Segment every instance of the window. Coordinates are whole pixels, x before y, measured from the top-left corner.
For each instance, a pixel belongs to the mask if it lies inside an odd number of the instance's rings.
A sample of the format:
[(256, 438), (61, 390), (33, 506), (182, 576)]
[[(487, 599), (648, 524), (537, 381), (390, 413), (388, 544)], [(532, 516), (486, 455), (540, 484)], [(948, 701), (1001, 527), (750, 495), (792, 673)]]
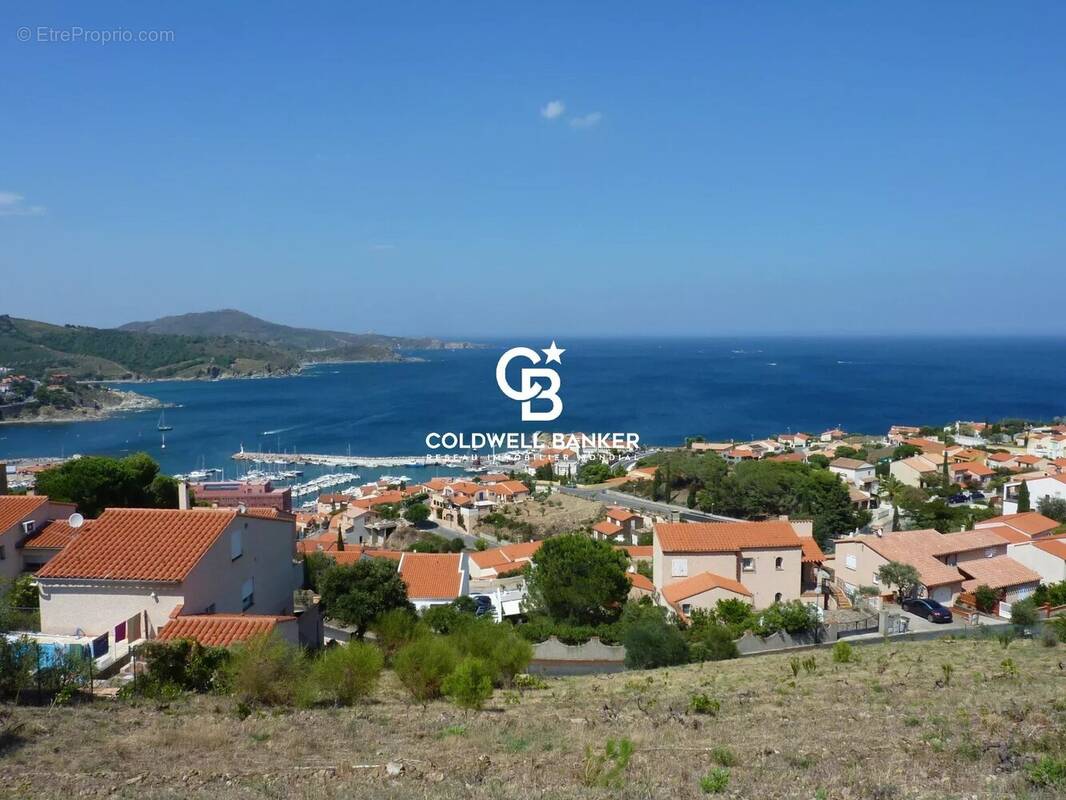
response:
[(672, 559), (671, 564), (671, 577), (688, 577), (688, 568), (687, 559)]
[(249, 578), (242, 584), (242, 610), (246, 610), (254, 604), (254, 578)]
[(691, 611), (691, 604), (690, 604), (684, 603), (686, 604), (682, 604), (682, 613), (686, 615), (687, 616)]
[(29, 520), (22, 523), (22, 527), (23, 533), (28, 534), (32, 533), (35, 529), (35, 520)]
[(781, 602), (782, 598), (782, 593), (778, 592), (779, 593), (775, 593), (774, 602), (777, 603)]
[(747, 572), (754, 572), (755, 568), (754, 559), (749, 557), (745, 557), (741, 559), (742, 571)]
[(231, 560), (235, 560), (241, 557), (242, 553), (242, 530), (235, 530), (231, 532)]
[(0, 545), (0, 561), (5, 560), (6, 558), (6, 546), (2, 545)]
[(853, 571), (857, 569), (857, 560), (855, 554), (850, 554), (845, 556), (845, 562), (846, 568)]
[(775, 566), (776, 570), (783, 570), (783, 558), (778, 556), (775, 560)]
[(204, 613), (208, 615), (216, 613), (216, 604), (213, 603), (205, 608)]

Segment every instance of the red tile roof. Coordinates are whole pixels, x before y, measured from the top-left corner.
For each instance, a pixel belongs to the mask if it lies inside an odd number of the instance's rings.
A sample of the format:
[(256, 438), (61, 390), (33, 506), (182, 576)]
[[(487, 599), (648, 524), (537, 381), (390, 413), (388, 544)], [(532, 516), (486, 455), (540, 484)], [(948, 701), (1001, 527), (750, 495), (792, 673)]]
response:
[(984, 528), (956, 533), (942, 534), (939, 542), (927, 552), (933, 555), (939, 556), (979, 549), (1004, 546), (1007, 542), (996, 530)]
[(89, 528), (91, 521), (87, 521), (78, 529), (72, 528), (67, 520), (54, 520), (30, 536), (22, 545), (23, 549), (61, 549), (67, 546), (75, 537)]
[(813, 538), (807, 537), (799, 537), (802, 548), (802, 563), (822, 563), (826, 557), (818, 544)]
[(746, 549), (779, 548), (799, 548), (803, 545), (791, 525), (787, 521), (773, 520), (762, 522), (687, 523), (661, 523), (656, 525), (654, 530), (663, 552), (734, 552)]
[(994, 524), (999, 525), (1006, 525), (1033, 536), (1053, 530), (1057, 527), (1059, 523), (1035, 511), (1030, 511), (991, 518), (978, 524), (982, 527)]
[(272, 631), (278, 622), (295, 620), (294, 616), (247, 615), (231, 614), (199, 615), (179, 616), (166, 623), (158, 632), (158, 640), (169, 641), (180, 639), (190, 639), (198, 642), (204, 646), (213, 646), (226, 647)]
[(462, 554), (404, 553), (399, 565), (399, 574), (408, 587), (408, 596), (413, 599), (453, 599), (459, 596), (462, 586)]
[(622, 527), (607, 520), (603, 520), (591, 526), (593, 530), (601, 534), (608, 536), (615, 536), (623, 531)]
[(496, 548), (487, 549), (483, 551), (470, 553), (469, 558), (481, 569), (497, 568), (502, 565), (519, 561), (528, 561), (540, 548), (543, 542), (535, 541), (533, 542), (514, 544)]
[(963, 590), (970, 591), (982, 585), (986, 585), (993, 589), (1004, 589), (1021, 585), (1040, 582), (1041, 576), (1033, 570), (1010, 557), (1005, 555), (991, 558), (975, 559), (963, 562), (958, 565), (960, 570), (968, 575), (970, 579), (963, 582)]
[(918, 571), (923, 585), (927, 587), (937, 586), (960, 582), (964, 579), (962, 574), (954, 567), (945, 564), (937, 559), (932, 553), (942, 546), (943, 534), (931, 529), (909, 531), (893, 532), (883, 536), (867, 535), (841, 540), (840, 545), (852, 542), (861, 542), (888, 561), (896, 561), (914, 566)]
[(684, 600), (715, 588), (721, 588), (740, 595), (749, 597), (753, 596), (750, 590), (738, 581), (708, 572), (704, 572), (688, 578), (669, 584), (662, 589), (662, 595), (670, 604), (676, 604)]
[(627, 509), (616, 507), (609, 507), (606, 513), (609, 518), (620, 522), (624, 522), (638, 517), (636, 514)]
[(655, 589), (654, 585), (651, 580), (637, 572), (631, 571), (626, 573), (626, 577), (634, 588), (654, 593)]
[(137, 580), (155, 582), (181, 582), (237, 515), (235, 509), (202, 510), (106, 509), (94, 523), (38, 572), (40, 578), (76, 578), (100, 580)]
[(1066, 538), (1060, 537), (1054, 537), (1045, 539), (1035, 540), (1033, 546), (1049, 554), (1057, 557), (1066, 561)]
[(653, 559), (653, 546), (619, 546), (625, 550), (630, 558), (635, 560), (640, 559)]
[(5, 532), (27, 517), (31, 515), (48, 502), (48, 497), (41, 495), (0, 495), (0, 534)]

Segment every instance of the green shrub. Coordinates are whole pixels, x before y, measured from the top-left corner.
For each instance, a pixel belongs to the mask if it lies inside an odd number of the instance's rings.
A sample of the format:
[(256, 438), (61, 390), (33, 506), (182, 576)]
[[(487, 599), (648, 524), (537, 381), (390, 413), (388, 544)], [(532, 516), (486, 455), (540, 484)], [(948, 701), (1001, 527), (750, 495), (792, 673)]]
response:
[(385, 612), (375, 621), (372, 627), (376, 642), (383, 652), (388, 662), (395, 654), (402, 646), (427, 633), (427, 626), (421, 623), (412, 611), (406, 608), (396, 608)]
[(950, 685), (951, 678), (954, 671), (954, 666), (951, 664), (946, 662), (941, 664), (942, 676), (942, 681), (944, 686)]
[(1030, 598), (1014, 603), (1011, 608), (1011, 620), (1012, 624), (1020, 626), (1033, 626), (1037, 621), (1038, 617), (1036, 603)]
[(733, 631), (727, 626), (722, 624), (705, 624), (696, 629), (691, 629), (688, 637), (691, 661), (698, 662), (725, 660), (735, 658), (739, 656)]
[(730, 779), (730, 775), (729, 770), (723, 767), (716, 767), (699, 779), (699, 783), (701, 790), (706, 794), (719, 794), (723, 792), (727, 789)]
[(646, 619), (629, 628), (625, 635), (624, 642), (626, 650), (625, 664), (628, 669), (647, 669), (674, 665), (688, 662), (688, 646), (683, 636), (677, 627), (662, 620)]
[(1045, 625), (1041, 633), (1041, 641), (1044, 646), (1050, 648), (1056, 647), (1059, 643), (1059, 636), (1052, 627)]
[(626, 737), (620, 740), (608, 739), (602, 754), (593, 752), (591, 746), (586, 746), (585, 768), (583, 778), (584, 784), (589, 787), (621, 788), (624, 784), (624, 775), (634, 752), (633, 742)]
[(720, 710), (720, 702), (704, 693), (699, 693), (694, 695), (690, 698), (689, 709), (694, 713), (715, 716)]
[(728, 747), (722, 746), (717, 746), (711, 751), (711, 756), (715, 763), (723, 767), (728, 767), (735, 766), (738, 762), (736, 755)]
[(978, 610), (985, 613), (990, 613), (994, 610), (999, 598), (995, 591), (986, 585), (980, 585), (974, 591), (975, 605)]
[(853, 658), (853, 652), (852, 647), (849, 643), (842, 641), (837, 641), (832, 648), (832, 658), (835, 663), (850, 663)]
[(480, 710), (488, 699), (492, 696), (494, 671), (487, 662), (479, 658), (465, 656), (444, 680), (441, 686), (441, 692), (460, 708), (471, 710)]
[(1044, 756), (1037, 762), (1028, 767), (1027, 776), (1028, 781), (1035, 786), (1045, 788), (1066, 788), (1066, 759), (1057, 759), (1050, 756)]
[(817, 612), (814, 608), (800, 601), (796, 600), (782, 603), (776, 603), (758, 613), (757, 617), (752, 627), (752, 631), (756, 634), (763, 637), (782, 631), (792, 634), (796, 634), (814, 631), (820, 626)]
[(525, 671), (533, 656), (533, 646), (517, 634), (513, 625), (497, 623), (487, 617), (477, 618), (471, 616), (465, 618), (453, 631), (449, 638), (454, 644), (461, 655), (470, 656), (484, 660), (492, 669), (494, 684), (503, 687), (510, 687), (515, 675)]
[(32, 682), (31, 678), (36, 668), (36, 651), (32, 642), (25, 636), (13, 641), (0, 634), (0, 700), (17, 700), (20, 692), (30, 686)]
[(413, 641), (399, 649), (394, 659), (394, 669), (398, 678), (415, 700), (424, 704), (440, 696), (443, 682), (455, 668), (460, 657), (454, 645), (444, 637), (428, 636)]
[(285, 641), (275, 633), (256, 636), (232, 650), (229, 660), (229, 674), (232, 687), (239, 700), (245, 704), (286, 705), (294, 703), (303, 696), (306, 686), (304, 671), (304, 658), (299, 648)]
[(226, 669), (230, 655), (227, 649), (219, 647), (205, 647), (193, 640), (180, 639), (169, 641), (153, 641), (145, 644), (140, 652), (146, 663), (146, 673), (137, 679), (136, 692), (146, 695), (164, 694), (171, 690), (178, 691), (208, 692), (224, 689), (226, 681)]
[(315, 662), (313, 672), (315, 682), (320, 691), (337, 705), (350, 705), (370, 695), (378, 683), (384, 664), (384, 656), (380, 649), (373, 645), (352, 640), (346, 645), (333, 647), (324, 652)]
[(1066, 616), (1056, 616), (1047, 621), (1047, 625), (1057, 636), (1060, 642), (1066, 642)]

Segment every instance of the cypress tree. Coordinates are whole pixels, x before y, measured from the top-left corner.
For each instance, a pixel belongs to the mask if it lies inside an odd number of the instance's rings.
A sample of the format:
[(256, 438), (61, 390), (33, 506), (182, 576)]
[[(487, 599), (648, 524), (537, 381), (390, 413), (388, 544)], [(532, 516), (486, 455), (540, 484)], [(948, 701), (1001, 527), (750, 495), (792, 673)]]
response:
[(1027, 482), (1023, 481), (1021, 484), (1017, 497), (1017, 512), (1022, 513), (1030, 511), (1031, 507), (1030, 494), (1028, 488)]

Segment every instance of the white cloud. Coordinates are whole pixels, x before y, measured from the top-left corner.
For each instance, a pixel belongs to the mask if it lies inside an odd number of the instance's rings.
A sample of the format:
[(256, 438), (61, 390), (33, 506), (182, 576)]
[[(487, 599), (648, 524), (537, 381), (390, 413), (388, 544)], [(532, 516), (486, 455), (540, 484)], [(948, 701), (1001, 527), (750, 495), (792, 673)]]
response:
[(546, 119), (553, 120), (562, 116), (565, 111), (565, 105), (562, 100), (552, 100), (540, 109), (540, 115)]
[(0, 191), (0, 216), (38, 216), (44, 214), (46, 210), (44, 206), (36, 205), (25, 205), (23, 196), (14, 192)]
[(581, 116), (571, 118), (569, 124), (574, 128), (581, 129), (585, 129), (594, 127), (600, 123), (603, 116), (601, 112), (591, 112)]

